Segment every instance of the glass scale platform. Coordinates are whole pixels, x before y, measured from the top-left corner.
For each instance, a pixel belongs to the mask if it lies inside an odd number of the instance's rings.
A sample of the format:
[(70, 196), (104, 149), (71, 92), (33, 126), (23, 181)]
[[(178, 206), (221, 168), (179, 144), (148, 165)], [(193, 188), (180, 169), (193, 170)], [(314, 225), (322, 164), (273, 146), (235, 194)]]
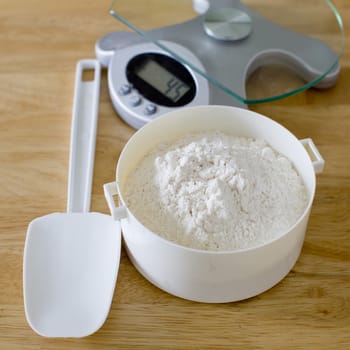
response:
[[(181, 0), (174, 1), (160, 0), (137, 1), (125, 0), (114, 0), (111, 5), (109, 12), (117, 20), (125, 25), (126, 31), (109, 33), (98, 41), (96, 48), (97, 56), (103, 64), (108, 65), (115, 52), (129, 46), (144, 44), (151, 45), (185, 67), (196, 76), (198, 81), (208, 84), (209, 96), (208, 103), (244, 106), (277, 100), (299, 93), (313, 87), (320, 89), (326, 89), (335, 85), (340, 71), (339, 61), (344, 49), (344, 30), (341, 16), (332, 2), (328, 0), (275, 0), (271, 1), (261, 0)], [(148, 66), (149, 84), (157, 84), (152, 77), (152, 67)], [(258, 84), (260, 88), (250, 90), (248, 84)], [(180, 88), (186, 92), (190, 89), (186, 84)], [(180, 78), (178, 84), (183, 82)]]

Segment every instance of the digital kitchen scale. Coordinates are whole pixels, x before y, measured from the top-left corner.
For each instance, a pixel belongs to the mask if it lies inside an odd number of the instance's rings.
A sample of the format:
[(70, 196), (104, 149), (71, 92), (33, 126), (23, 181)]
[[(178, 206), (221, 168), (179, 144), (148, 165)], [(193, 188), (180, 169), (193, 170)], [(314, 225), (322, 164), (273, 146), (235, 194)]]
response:
[[(194, 17), (181, 22), (154, 29), (143, 28), (129, 21), (130, 13), (125, 10), (133, 8), (132, 1), (115, 0), (112, 4), (110, 13), (134, 32), (122, 31), (109, 33), (98, 40), (96, 44), (96, 54), (98, 59), (108, 70), (108, 86), (113, 105), (118, 113), (128, 124), (138, 129), (151, 120), (175, 108), (198, 105), (214, 104), (246, 107), (250, 104), (276, 100), (305, 90), (313, 86), (323, 89), (334, 85), (340, 72), (339, 58), (344, 47), (343, 27), (341, 19), (335, 8), (330, 1), (318, 1), (322, 9), (322, 28), (332, 19), (332, 36), (335, 40), (327, 42), (314, 35), (306, 35), (298, 30), (286, 28), (253, 10), (253, 1), (249, 1), (250, 7), (245, 6), (245, 1), (231, 0), (207, 0), (179, 1), (175, 6), (181, 7), (185, 4), (183, 12), (187, 17), (191, 15), (187, 5), (191, 3), (196, 13)], [(249, 99), (246, 95), (246, 83), (250, 76), (260, 68), (265, 66), (283, 66), (294, 72), (300, 79), (296, 86), (284, 87), (282, 91), (265, 92), (257, 98)], [(170, 1), (152, 0), (149, 8), (157, 8), (159, 13), (169, 5)], [(299, 15), (296, 21), (300, 26), (301, 20)], [(325, 29), (329, 37), (330, 30)], [(303, 5), (303, 13), (307, 10)]]

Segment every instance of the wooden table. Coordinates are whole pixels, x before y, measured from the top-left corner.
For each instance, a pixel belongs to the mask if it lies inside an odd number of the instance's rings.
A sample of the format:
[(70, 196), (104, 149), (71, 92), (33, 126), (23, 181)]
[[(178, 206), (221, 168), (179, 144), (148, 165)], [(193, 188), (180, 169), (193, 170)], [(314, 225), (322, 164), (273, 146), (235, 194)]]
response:
[[(92, 336), (81, 339), (51, 339), (40, 337), (32, 331), (25, 320), (22, 287), (22, 257), (27, 225), (34, 218), (48, 213), (65, 211), (70, 130), (75, 66), (79, 59), (94, 57), (94, 44), (99, 37), (111, 31), (124, 28), (108, 14), (109, 0), (91, 1), (74, 0), (46, 1), (29, 0), (25, 1), (0, 0), (0, 190), (0, 349), (191, 349), (350, 349), (350, 81), (350, 51), (347, 47), (342, 59), (342, 70), (336, 87), (325, 91), (311, 90), (280, 101), (253, 106), (252, 109), (267, 115), (287, 127), (299, 138), (312, 137), (326, 160), (325, 171), (317, 177), (317, 191), (302, 253), (296, 265), (283, 281), (267, 292), (245, 301), (225, 304), (201, 304), (179, 299), (160, 290), (139, 275), (123, 251), (117, 285), (110, 314), (104, 326)], [(117, 117), (109, 100), (105, 71), (101, 88), (99, 123), (91, 210), (108, 213), (101, 185), (114, 179), (115, 166), (121, 150), (134, 131)], [(345, 23), (350, 23), (350, 8), (348, 0), (335, 0), (335, 4), (341, 12)]]

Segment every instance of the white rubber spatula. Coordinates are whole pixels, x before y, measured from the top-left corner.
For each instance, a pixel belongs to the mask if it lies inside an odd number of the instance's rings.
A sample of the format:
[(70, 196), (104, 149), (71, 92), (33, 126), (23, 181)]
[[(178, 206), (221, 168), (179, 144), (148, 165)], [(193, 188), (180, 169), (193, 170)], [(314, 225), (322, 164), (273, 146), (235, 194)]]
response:
[[(24, 251), (23, 266), (23, 279), (25, 312), (28, 323), (39, 335), (50, 337), (81, 337), (89, 335), (100, 328), (108, 315), (114, 291), (119, 265), (121, 242), (120, 224), (108, 215), (89, 213), (95, 149), (100, 81), (100, 66), (97, 60), (81, 60), (77, 66), (75, 92), (72, 123), (67, 213), (54, 213), (33, 220), (28, 228)], [(92, 81), (84, 81), (83, 74), (85, 70), (93, 71), (94, 77)]]

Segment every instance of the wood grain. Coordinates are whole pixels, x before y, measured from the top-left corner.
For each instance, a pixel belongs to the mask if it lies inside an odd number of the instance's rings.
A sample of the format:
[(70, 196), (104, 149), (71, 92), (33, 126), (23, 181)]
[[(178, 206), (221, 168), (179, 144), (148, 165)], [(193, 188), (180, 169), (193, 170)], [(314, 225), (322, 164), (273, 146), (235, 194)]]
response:
[[(332, 89), (323, 91), (311, 90), (283, 100), (250, 107), (289, 128), (299, 138), (312, 137), (326, 161), (325, 171), (317, 177), (317, 191), (301, 257), (289, 275), (274, 288), (254, 298), (240, 302), (217, 305), (195, 303), (174, 297), (160, 290), (141, 277), (123, 251), (117, 285), (110, 314), (105, 324), (95, 335), (82, 339), (48, 339), (36, 335), (26, 323), (23, 305), (22, 278), (22, 257), (27, 225), (34, 218), (54, 211), (65, 211), (71, 114), (76, 62), (80, 59), (94, 57), (94, 45), (97, 39), (108, 32), (125, 29), (108, 15), (109, 0), (91, 1), (72, 1), (0, 0), (0, 180), (0, 349), (142, 349), (350, 349), (350, 79), (350, 51), (347, 47), (341, 61), (342, 69), (337, 85)], [(116, 162), (123, 147), (134, 130), (121, 121), (113, 110), (108, 94), (106, 72), (102, 76), (99, 120), (92, 202), (92, 210), (107, 213), (108, 209), (103, 196), (102, 184), (113, 180)], [(348, 0), (335, 0), (335, 4), (340, 11), (346, 26), (350, 21), (350, 4)], [(168, 19), (141, 17), (146, 25), (158, 20), (171, 20), (171, 10)], [(140, 7), (147, 9), (147, 2), (139, 1)]]

